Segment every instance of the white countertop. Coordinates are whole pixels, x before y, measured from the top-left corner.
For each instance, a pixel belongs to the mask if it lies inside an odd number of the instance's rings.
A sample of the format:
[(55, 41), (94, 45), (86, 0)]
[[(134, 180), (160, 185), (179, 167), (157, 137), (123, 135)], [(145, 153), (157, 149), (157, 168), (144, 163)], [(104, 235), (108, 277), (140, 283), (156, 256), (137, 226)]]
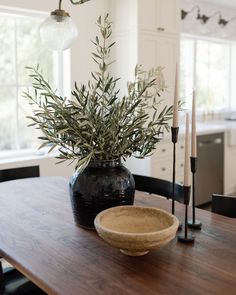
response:
[[(235, 138), (236, 136), (236, 121), (218, 120), (214, 120), (210, 121), (203, 121), (197, 122), (196, 126), (197, 128), (197, 135), (201, 135), (217, 133), (224, 132), (235, 133)], [(184, 137), (185, 131), (185, 125), (180, 125), (179, 130), (179, 135), (180, 137)], [(164, 137), (164, 140), (169, 140), (171, 132), (168, 133), (166, 133)]]
[[(218, 120), (216, 121), (203, 121), (199, 122), (196, 124), (197, 130), (197, 134), (200, 135), (208, 134), (213, 133), (224, 132), (236, 129), (236, 121)], [(180, 133), (184, 133), (185, 126), (180, 126)]]

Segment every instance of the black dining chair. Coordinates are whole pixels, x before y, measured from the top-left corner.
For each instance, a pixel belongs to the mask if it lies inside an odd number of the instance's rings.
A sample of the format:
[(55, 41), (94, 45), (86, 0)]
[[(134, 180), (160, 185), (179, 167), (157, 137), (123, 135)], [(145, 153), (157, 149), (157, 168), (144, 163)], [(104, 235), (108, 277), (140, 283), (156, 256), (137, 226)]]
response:
[[(45, 295), (46, 293), (44, 292), (30, 281), (22, 274), (12, 266), (3, 267), (2, 261), (0, 256), (0, 295)], [(18, 179), (33, 177), (39, 177), (39, 166), (33, 166), (31, 167), (24, 167), (8, 169), (0, 170), (0, 182)]]
[(30, 281), (18, 271), (15, 268), (11, 267), (6, 267), (2, 270), (2, 265), (0, 261), (0, 294), (3, 295), (45, 295), (47, 294)]
[[(172, 193), (173, 191), (172, 182), (165, 180), (157, 178), (146, 176), (133, 174), (133, 175), (135, 182), (135, 189), (141, 191), (146, 192), (152, 194), (157, 194), (157, 195), (165, 197), (169, 199), (172, 199)], [(184, 203), (184, 199), (183, 186), (177, 183), (175, 183), (175, 200), (181, 203)]]
[(25, 178), (38, 177), (40, 176), (40, 173), (39, 166), (30, 166), (28, 167), (22, 167), (16, 168), (4, 169), (0, 170), (0, 182), (2, 182), (19, 179)]
[(212, 211), (213, 213), (217, 213), (225, 216), (230, 217), (236, 218), (236, 196), (229, 196), (225, 195), (213, 194), (212, 197)]

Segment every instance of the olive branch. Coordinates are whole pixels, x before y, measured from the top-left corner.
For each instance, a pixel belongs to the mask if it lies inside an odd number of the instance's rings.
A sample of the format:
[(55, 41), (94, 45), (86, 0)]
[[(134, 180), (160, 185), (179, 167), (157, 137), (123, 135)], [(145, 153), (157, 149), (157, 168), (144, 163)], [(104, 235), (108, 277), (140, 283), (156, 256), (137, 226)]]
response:
[(109, 72), (110, 60), (110, 52), (115, 43), (109, 42), (112, 32), (112, 25), (107, 14), (103, 19), (99, 16), (97, 23), (100, 33), (93, 42), (96, 50), (92, 53), (92, 57), (98, 68), (96, 72), (91, 73), (92, 79), (79, 87), (76, 83), (70, 100), (57, 95), (43, 75), (39, 66), (33, 67), (28, 67), (32, 80), (33, 92), (28, 91), (24, 93), (34, 107), (33, 116), (29, 116), (33, 123), (28, 126), (35, 126), (41, 130), (42, 136), (38, 137), (44, 142), (39, 147), (50, 146), (49, 152), (58, 147), (60, 162), (67, 160), (77, 161), (76, 168), (83, 169), (93, 160), (109, 160), (117, 158), (126, 158), (132, 156), (143, 158), (151, 155), (155, 148), (156, 143), (160, 141), (164, 130), (169, 130), (168, 121), (172, 118), (173, 108), (165, 106), (160, 112), (160, 95), (166, 89), (161, 66), (144, 72), (140, 66), (136, 66), (134, 81), (127, 84), (127, 95), (120, 97), (116, 84), (119, 79), (112, 77)]

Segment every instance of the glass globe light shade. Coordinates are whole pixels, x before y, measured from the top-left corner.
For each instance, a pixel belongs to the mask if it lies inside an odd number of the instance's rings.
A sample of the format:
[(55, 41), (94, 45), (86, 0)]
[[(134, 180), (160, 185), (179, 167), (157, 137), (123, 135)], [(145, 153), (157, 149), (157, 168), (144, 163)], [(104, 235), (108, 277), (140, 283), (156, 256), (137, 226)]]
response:
[(69, 48), (74, 40), (78, 35), (78, 31), (77, 28), (75, 24), (71, 19), (71, 18), (68, 14), (64, 15), (60, 15), (52, 14), (41, 24), (40, 29), (40, 35), (43, 43), (49, 48), (53, 50), (64, 50)]
[(236, 40), (236, 28), (235, 24), (231, 23), (228, 23), (225, 27), (221, 26), (220, 25), (219, 32), (221, 37), (224, 38), (231, 40)]
[(201, 21), (197, 20), (195, 29), (196, 29), (198, 35), (210, 35), (211, 32), (209, 28), (207, 23), (202, 23)]

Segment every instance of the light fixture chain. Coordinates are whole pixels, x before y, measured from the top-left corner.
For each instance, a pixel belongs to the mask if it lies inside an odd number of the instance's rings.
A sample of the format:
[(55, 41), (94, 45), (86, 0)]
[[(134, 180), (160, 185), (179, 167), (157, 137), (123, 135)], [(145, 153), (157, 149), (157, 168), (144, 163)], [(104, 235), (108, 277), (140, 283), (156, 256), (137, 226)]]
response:
[(82, 4), (89, 1), (91, 0), (82, 0), (75, 2), (77, 1), (70, 0), (71, 3), (75, 5), (80, 4)]
[[(80, 4), (82, 4), (89, 1), (91, 0), (82, 0), (75, 2), (77, 1), (70, 0), (71, 3), (75, 5)], [(59, 10), (62, 10), (62, 0), (59, 0)]]
[(61, 10), (62, 0), (59, 0), (59, 10)]

